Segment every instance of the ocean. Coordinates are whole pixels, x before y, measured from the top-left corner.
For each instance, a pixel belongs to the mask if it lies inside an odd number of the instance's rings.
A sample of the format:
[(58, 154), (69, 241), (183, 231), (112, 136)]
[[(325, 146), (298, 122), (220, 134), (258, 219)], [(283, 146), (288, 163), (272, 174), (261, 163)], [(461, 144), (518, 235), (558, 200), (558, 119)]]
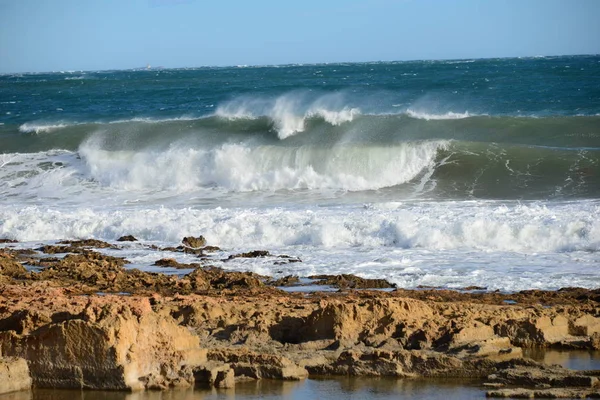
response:
[[(437, 287), (458, 289), (475, 286), (490, 290), (558, 289), (569, 286), (600, 288), (600, 56), (549, 57), (302, 65), (217, 67), (83, 72), (79, 71), (0, 75), (0, 238), (16, 239), (25, 247), (64, 239), (93, 238), (109, 241), (130, 233), (140, 240), (114, 251), (131, 261), (128, 267), (155, 271), (154, 260), (174, 256), (147, 246), (176, 246), (185, 235), (204, 235), (210, 244), (224, 249), (212, 264), (231, 270), (251, 271), (272, 276), (352, 273), (366, 278), (383, 278), (404, 288)], [(301, 258), (302, 262), (283, 265), (271, 258), (223, 260), (227, 254), (260, 249)], [(179, 254), (180, 262), (194, 262), (192, 255)]]

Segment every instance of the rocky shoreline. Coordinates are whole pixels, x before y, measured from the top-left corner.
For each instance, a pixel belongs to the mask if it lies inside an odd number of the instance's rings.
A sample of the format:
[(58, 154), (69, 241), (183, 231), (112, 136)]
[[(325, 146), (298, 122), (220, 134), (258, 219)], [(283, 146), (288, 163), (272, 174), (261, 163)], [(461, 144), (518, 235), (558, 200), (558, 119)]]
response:
[[(276, 280), (251, 273), (229, 272), (211, 265), (211, 260), (257, 257), (269, 258), (274, 263), (302, 262), (297, 258), (258, 250), (229, 255), (214, 246), (207, 246), (204, 238), (184, 238), (181, 246), (158, 250), (196, 255), (198, 263), (182, 264), (170, 257), (156, 261), (155, 266), (192, 271), (181, 276), (127, 269), (127, 259), (102, 253), (102, 249), (119, 250), (120, 242), (135, 241), (130, 235), (112, 243), (90, 240), (61, 242), (28, 250), (4, 240), (0, 247), (0, 393), (32, 388), (64, 388), (118, 390), (163, 390), (171, 388), (204, 387), (231, 388), (239, 381), (263, 379), (301, 380), (309, 376), (386, 376), (404, 378), (466, 377), (479, 379), (491, 397), (600, 397), (599, 371), (577, 371), (542, 364), (523, 356), (523, 348), (600, 349), (600, 290), (570, 288), (557, 291), (529, 291), (507, 294), (471, 288), (460, 291), (430, 289), (400, 290), (383, 280), (369, 280), (350, 275), (316, 276), (304, 280), (291, 276)], [(282, 287), (300, 288), (304, 285), (327, 285), (336, 291), (282, 291)]]

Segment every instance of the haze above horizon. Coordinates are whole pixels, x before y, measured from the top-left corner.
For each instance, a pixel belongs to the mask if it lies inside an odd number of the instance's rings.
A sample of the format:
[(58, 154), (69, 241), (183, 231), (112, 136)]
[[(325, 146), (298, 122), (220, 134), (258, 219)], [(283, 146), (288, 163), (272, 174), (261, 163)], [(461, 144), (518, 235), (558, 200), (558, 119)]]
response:
[(148, 64), (167, 68), (240, 65), (314, 64), (320, 63), (539, 56), (600, 53), (600, 25), (596, 20), (600, 12), (600, 1), (590, 0), (489, 0), (459, 0), (452, 2), (437, 0), (330, 0), (326, 2), (314, 0), (290, 3), (268, 0), (249, 2), (230, 0), (209, 3), (199, 0), (55, 0), (49, 3), (30, 0), (0, 0), (0, 73), (68, 70), (100, 70), (137, 68)]

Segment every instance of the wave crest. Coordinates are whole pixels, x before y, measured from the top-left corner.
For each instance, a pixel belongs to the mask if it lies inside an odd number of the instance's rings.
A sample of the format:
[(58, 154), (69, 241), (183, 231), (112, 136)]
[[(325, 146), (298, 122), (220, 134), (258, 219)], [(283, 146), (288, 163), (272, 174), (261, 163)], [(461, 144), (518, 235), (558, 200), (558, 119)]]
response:
[(60, 129), (69, 126), (68, 124), (64, 123), (57, 123), (49, 124), (28, 122), (23, 124), (19, 126), (19, 131), (23, 133), (36, 133), (34, 134), (47, 133), (52, 132)]
[(138, 152), (116, 151), (106, 151), (93, 144), (81, 146), (79, 153), (86, 164), (90, 178), (105, 186), (121, 190), (167, 190), (185, 191), (214, 187), (234, 192), (309, 189), (334, 189), (354, 191), (378, 189), (402, 184), (410, 181), (429, 166), (433, 165), (438, 149), (445, 147), (446, 142), (422, 142), (418, 143), (404, 143), (393, 146), (340, 146), (328, 148), (311, 146), (287, 147), (269, 145), (253, 146), (230, 143), (207, 149), (192, 149), (184, 145), (172, 146), (166, 151), (155, 151), (149, 150)]
[(463, 119), (471, 117), (480, 116), (480, 114), (472, 114), (467, 111), (462, 113), (452, 112), (451, 111), (441, 114), (430, 113), (423, 111), (419, 111), (408, 108), (405, 112), (407, 116), (417, 119), (428, 120), (450, 120)]
[(285, 139), (305, 130), (307, 120), (311, 118), (321, 118), (331, 125), (336, 126), (352, 121), (360, 112), (359, 108), (345, 105), (342, 94), (332, 94), (310, 99), (308, 95), (301, 93), (290, 93), (273, 99), (257, 98), (239, 98), (219, 106), (215, 113), (216, 116), (229, 120), (267, 118), (271, 121), (281, 140)]

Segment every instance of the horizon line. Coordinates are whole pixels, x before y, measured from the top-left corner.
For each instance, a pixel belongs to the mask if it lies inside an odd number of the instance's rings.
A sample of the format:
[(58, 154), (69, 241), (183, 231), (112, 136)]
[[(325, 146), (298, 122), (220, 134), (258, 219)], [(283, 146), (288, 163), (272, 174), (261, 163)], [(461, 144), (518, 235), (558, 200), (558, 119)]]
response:
[(390, 63), (404, 63), (430, 61), (437, 61), (441, 62), (448, 61), (481, 60), (508, 59), (550, 58), (553, 57), (571, 57), (600, 56), (600, 53), (584, 53), (582, 54), (561, 54), (541, 55), (519, 56), (478, 57), (454, 58), (442, 58), (438, 59), (434, 58), (410, 59), (402, 60), (381, 60), (359, 61), (347, 61), (303, 63), (259, 64), (214, 65), (185, 66), (177, 67), (164, 67), (160, 66), (147, 68), (151, 65), (125, 68), (115, 68), (91, 70), (84, 70), (86, 69), (42, 71), (36, 72), (32, 71), (16, 72), (0, 72), (0, 75), (29, 74), (68, 73), (92, 73), (122, 71), (146, 71), (169, 70), (217, 69), (236, 68), (262, 68), (283, 67), (306, 66), (338, 65), (343, 64), (367, 64)]

